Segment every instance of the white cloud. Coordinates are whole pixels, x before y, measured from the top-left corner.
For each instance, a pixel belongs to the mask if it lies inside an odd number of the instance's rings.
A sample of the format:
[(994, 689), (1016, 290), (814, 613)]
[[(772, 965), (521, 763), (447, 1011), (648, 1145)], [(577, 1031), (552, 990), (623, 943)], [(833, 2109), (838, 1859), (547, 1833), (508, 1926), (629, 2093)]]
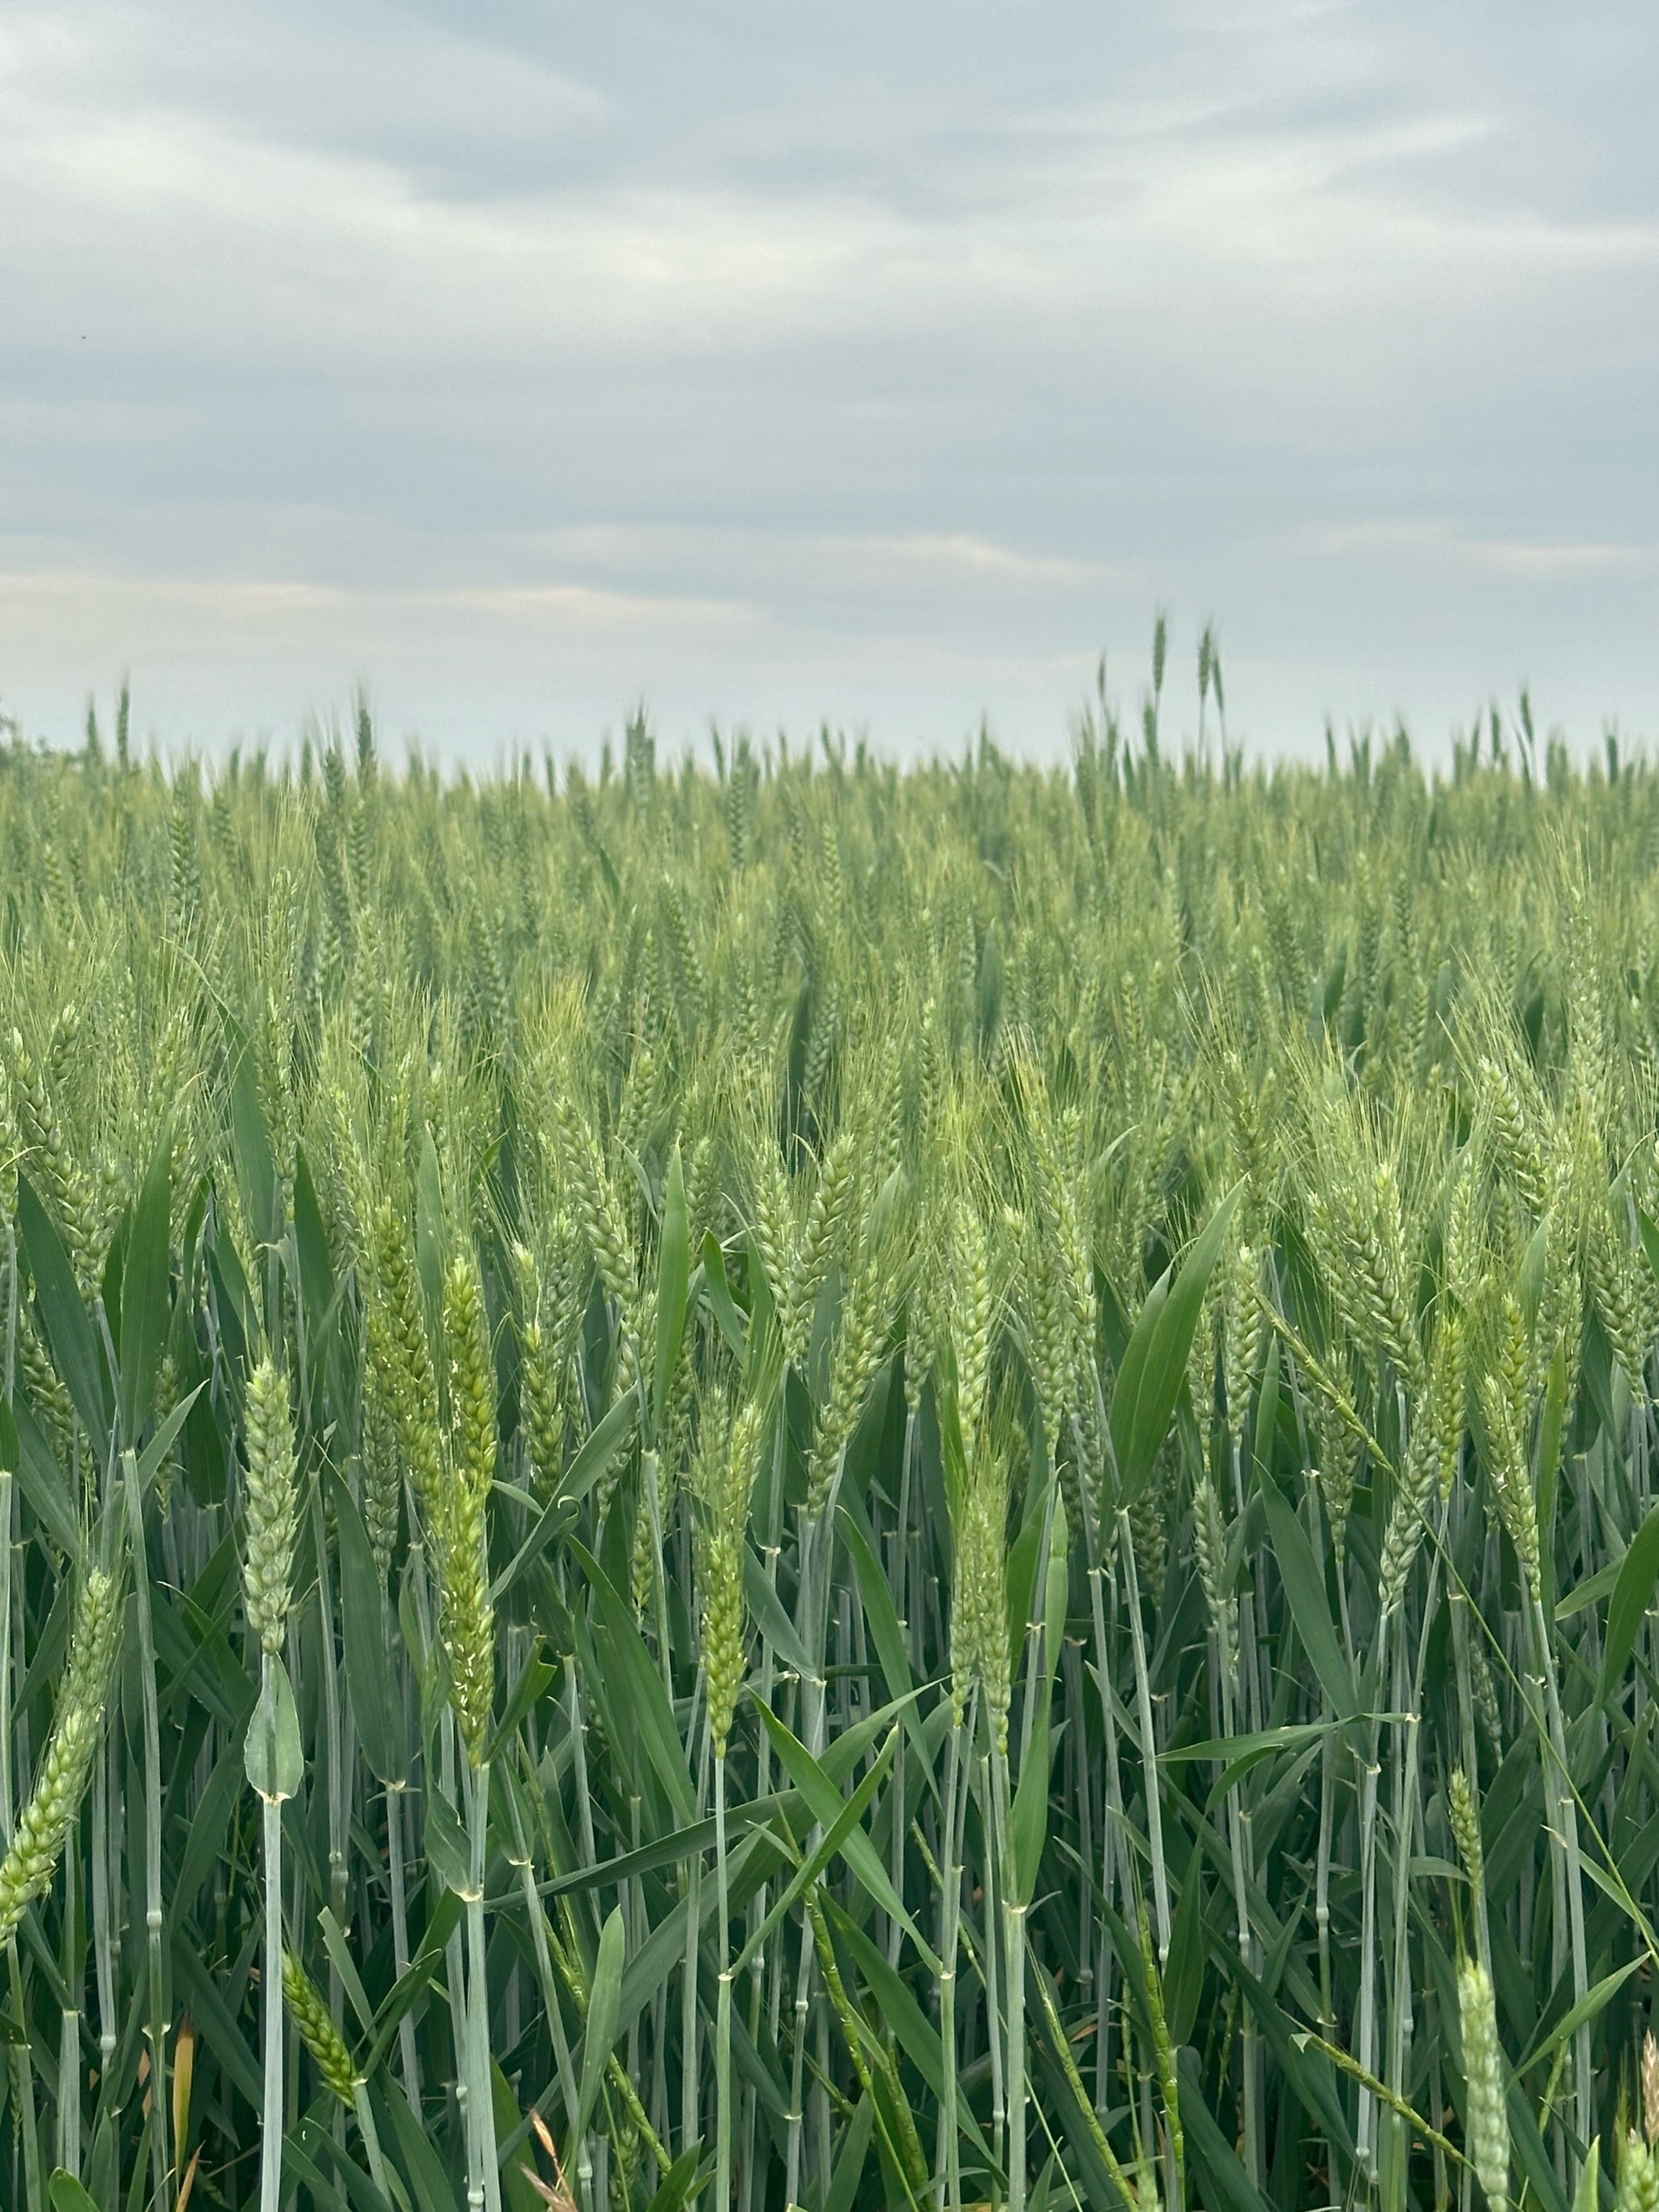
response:
[(1395, 556), (1415, 562), (1429, 556), (1450, 566), (1544, 580), (1610, 573), (1636, 576), (1659, 574), (1659, 544), (1650, 541), (1542, 540), (1468, 534), (1451, 517), (1421, 516), (1341, 521), (1304, 534), (1312, 550), (1336, 556)]

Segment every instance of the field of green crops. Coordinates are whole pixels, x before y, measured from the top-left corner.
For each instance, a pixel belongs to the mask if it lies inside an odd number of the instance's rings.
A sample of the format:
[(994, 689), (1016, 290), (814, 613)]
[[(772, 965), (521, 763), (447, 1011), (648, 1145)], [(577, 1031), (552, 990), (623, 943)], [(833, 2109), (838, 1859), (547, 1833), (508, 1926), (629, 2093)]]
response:
[(1659, 2049), (1642, 2055), (1659, 1959), (1659, 774), (1607, 748), (1588, 769), (1495, 716), (1431, 775), (1400, 736), (1274, 770), (1161, 748), (1152, 696), (1131, 731), (1097, 704), (1057, 768), (1016, 766), (989, 744), (907, 773), (843, 745), (716, 744), (702, 766), (664, 758), (641, 723), (600, 773), (526, 759), (476, 781), (380, 759), (368, 716), (341, 739), (165, 770), (109, 728), (72, 757), (0, 747), (0, 2201), (28, 2212), (789, 2207), (1307, 2212), (1324, 2206), (1650, 2212), (1659, 2198)]

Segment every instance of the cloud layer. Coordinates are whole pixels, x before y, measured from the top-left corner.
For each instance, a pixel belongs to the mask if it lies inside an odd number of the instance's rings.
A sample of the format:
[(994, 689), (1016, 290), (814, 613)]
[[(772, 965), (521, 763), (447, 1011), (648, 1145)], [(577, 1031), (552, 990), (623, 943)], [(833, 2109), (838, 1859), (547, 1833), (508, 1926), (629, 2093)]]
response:
[(1102, 645), (1132, 706), (1154, 605), (1175, 609), (1179, 638), (1220, 616), (1232, 721), (1261, 746), (1307, 750), (1322, 725), (1406, 713), (1426, 740), (1521, 681), (1582, 740), (1611, 712), (1636, 729), (1659, 726), (1650, 640), (1659, 601), (1651, 400), (1659, 337), (1659, 165), (1640, 100), (1659, 55), (1659, 21), (1638, 8), (1302, 4), (906, 8), (426, 7), (17, 4), (0, 33), (0, 709), (67, 737), (89, 689), (131, 667), (139, 722), (173, 744), (294, 727), (366, 678), (391, 732), (482, 758), (514, 742), (586, 744), (643, 695), (670, 742), (720, 720), (866, 727), (888, 748), (956, 744), (983, 712), (1012, 744), (1053, 751)]

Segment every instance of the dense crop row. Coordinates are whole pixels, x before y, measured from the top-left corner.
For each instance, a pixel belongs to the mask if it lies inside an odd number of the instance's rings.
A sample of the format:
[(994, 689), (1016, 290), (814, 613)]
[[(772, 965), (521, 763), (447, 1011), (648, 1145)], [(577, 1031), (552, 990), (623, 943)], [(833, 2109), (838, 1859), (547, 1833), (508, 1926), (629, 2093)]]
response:
[(722, 750), (715, 772), (659, 764), (641, 727), (599, 778), (524, 765), (483, 783), (382, 771), (371, 737), (169, 775), (91, 740), (76, 759), (0, 753), (0, 2196), (27, 2208), (596, 2206), (1091, 2206), (1570, 2205), (1659, 2197), (1659, 2056), (1644, 2070), (1659, 1858), (1655, 1379), (1659, 1337), (1659, 777), (1609, 759), (1586, 775), (1492, 727), (1437, 782), (1397, 743), (1273, 774), (1161, 758), (1153, 708), (1131, 744), (1097, 712), (1063, 771), (1013, 768), (991, 749), (906, 775), (843, 750)]

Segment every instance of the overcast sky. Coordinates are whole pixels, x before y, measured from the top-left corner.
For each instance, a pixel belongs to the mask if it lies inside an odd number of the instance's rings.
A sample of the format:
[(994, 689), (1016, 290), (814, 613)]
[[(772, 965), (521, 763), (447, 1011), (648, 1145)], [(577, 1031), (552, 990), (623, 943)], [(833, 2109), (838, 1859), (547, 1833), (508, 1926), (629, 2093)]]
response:
[(1632, 736), (1659, 733), (1659, 9), (1643, 4), (794, 4), (392, 6), (344, 0), (9, 1), (0, 11), (0, 711), (58, 740), (131, 669), (137, 731), (171, 746), (294, 732), (368, 684), (386, 737), (487, 762), (512, 744), (591, 746), (642, 696), (671, 747), (719, 722), (808, 734), (825, 719), (896, 753), (957, 744), (982, 714), (1011, 747), (1054, 753), (1106, 648), (1110, 691), (1134, 713), (1156, 606), (1170, 610), (1176, 721), (1194, 720), (1197, 629), (1218, 619), (1231, 730), (1262, 750), (1311, 751), (1323, 727), (1403, 715), (1425, 744), (1529, 681), (1539, 718), (1588, 744), (1613, 715)]

